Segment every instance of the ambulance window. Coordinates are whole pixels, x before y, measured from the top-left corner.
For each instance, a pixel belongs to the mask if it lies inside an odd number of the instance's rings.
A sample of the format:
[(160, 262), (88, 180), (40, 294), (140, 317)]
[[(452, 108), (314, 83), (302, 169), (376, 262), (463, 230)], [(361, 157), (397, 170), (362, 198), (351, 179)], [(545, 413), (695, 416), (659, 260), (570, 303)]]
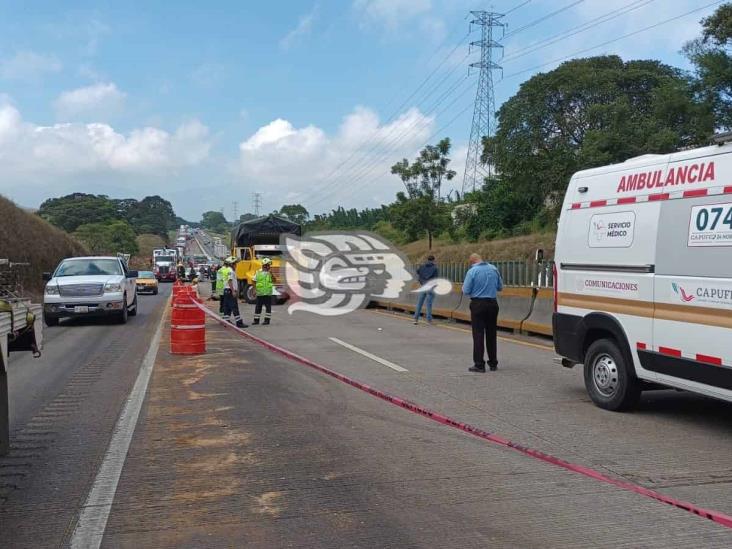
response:
[[(704, 238), (710, 238), (709, 233), (714, 225), (714, 232), (724, 231), (723, 223), (728, 211), (732, 212), (732, 198), (721, 196), (707, 196), (693, 199), (680, 199), (664, 201), (661, 206), (658, 230), (656, 257), (656, 273), (666, 275), (726, 278), (732, 277), (732, 241), (719, 240), (720, 245), (701, 244)], [(716, 224), (712, 223), (719, 209), (722, 209)], [(729, 213), (728, 221), (732, 220), (732, 213)]]

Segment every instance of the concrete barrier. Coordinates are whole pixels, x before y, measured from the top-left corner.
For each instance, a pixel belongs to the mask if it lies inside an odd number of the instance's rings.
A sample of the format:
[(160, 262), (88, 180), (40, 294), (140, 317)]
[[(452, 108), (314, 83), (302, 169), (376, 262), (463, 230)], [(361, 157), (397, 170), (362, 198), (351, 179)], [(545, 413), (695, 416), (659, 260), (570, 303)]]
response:
[(538, 292), (532, 308), (531, 314), (528, 319), (522, 322), (521, 331), (551, 336), (552, 332), (553, 298), (553, 290), (548, 288), (540, 288)]
[[(503, 291), (498, 294), (499, 311), (498, 326), (505, 329), (552, 336), (552, 325), (553, 299), (552, 290), (546, 288), (538, 289), (530, 287), (504, 287)], [(454, 284), (452, 293), (445, 296), (436, 296), (433, 306), (433, 316), (437, 318), (443, 318), (466, 322), (470, 322), (470, 299), (462, 294), (462, 284)], [(416, 306), (417, 295), (407, 290), (398, 298), (394, 300), (381, 300), (372, 302), (373, 305), (391, 310), (396, 310), (413, 313)]]
[[(503, 291), (499, 293), (498, 298), (499, 309), (498, 326), (504, 328), (516, 331), (520, 331), (522, 320), (530, 315), (532, 289), (528, 287), (504, 287)], [(459, 307), (453, 312), (453, 319), (470, 322), (470, 299), (465, 297)], [(462, 291), (461, 285), (459, 290)]]

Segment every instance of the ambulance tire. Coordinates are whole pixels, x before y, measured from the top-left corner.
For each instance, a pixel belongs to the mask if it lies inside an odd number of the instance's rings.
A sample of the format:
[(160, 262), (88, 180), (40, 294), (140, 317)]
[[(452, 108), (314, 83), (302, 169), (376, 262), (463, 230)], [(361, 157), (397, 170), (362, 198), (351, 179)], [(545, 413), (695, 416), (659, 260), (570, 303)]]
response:
[(633, 408), (638, 402), (641, 391), (641, 384), (632, 371), (632, 365), (628, 363), (623, 353), (615, 341), (611, 339), (601, 339), (592, 343), (588, 349), (585, 357), (584, 374), (585, 385), (590, 398), (598, 407), (613, 411), (625, 411)]

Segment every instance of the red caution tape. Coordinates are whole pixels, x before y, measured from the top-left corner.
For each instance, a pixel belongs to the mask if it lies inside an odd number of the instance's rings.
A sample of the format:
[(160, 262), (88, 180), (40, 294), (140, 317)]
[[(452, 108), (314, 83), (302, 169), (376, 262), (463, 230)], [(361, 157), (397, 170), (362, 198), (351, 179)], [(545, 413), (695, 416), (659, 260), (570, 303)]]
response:
[(728, 528), (732, 528), (732, 516), (716, 511), (704, 508), (688, 502), (674, 498), (636, 484), (608, 476), (591, 468), (569, 462), (557, 457), (513, 442), (498, 435), (491, 433), (469, 424), (461, 422), (412, 402), (392, 395), (334, 371), (307, 358), (251, 334), (233, 325), (201, 304), (197, 304), (205, 313), (228, 328), (272, 351), (309, 367), (380, 399), (441, 424), (449, 426), (474, 436), (539, 460), (619, 488), (631, 492), (647, 497), (705, 518)]

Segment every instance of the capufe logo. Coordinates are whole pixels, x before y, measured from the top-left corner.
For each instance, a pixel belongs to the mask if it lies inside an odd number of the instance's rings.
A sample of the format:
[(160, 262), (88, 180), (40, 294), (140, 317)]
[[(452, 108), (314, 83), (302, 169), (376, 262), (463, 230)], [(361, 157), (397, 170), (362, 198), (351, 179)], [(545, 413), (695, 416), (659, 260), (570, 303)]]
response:
[(709, 162), (673, 167), (664, 174), (664, 170), (659, 170), (648, 172), (638, 173), (622, 176), (617, 188), (617, 193), (625, 192), (638, 191), (648, 189), (664, 188), (670, 186), (699, 183), (714, 180), (715, 178), (715, 166), (714, 162)]
[(675, 283), (672, 283), (673, 290), (679, 297), (683, 302), (690, 302), (694, 300), (696, 296), (687, 294), (684, 288)]

